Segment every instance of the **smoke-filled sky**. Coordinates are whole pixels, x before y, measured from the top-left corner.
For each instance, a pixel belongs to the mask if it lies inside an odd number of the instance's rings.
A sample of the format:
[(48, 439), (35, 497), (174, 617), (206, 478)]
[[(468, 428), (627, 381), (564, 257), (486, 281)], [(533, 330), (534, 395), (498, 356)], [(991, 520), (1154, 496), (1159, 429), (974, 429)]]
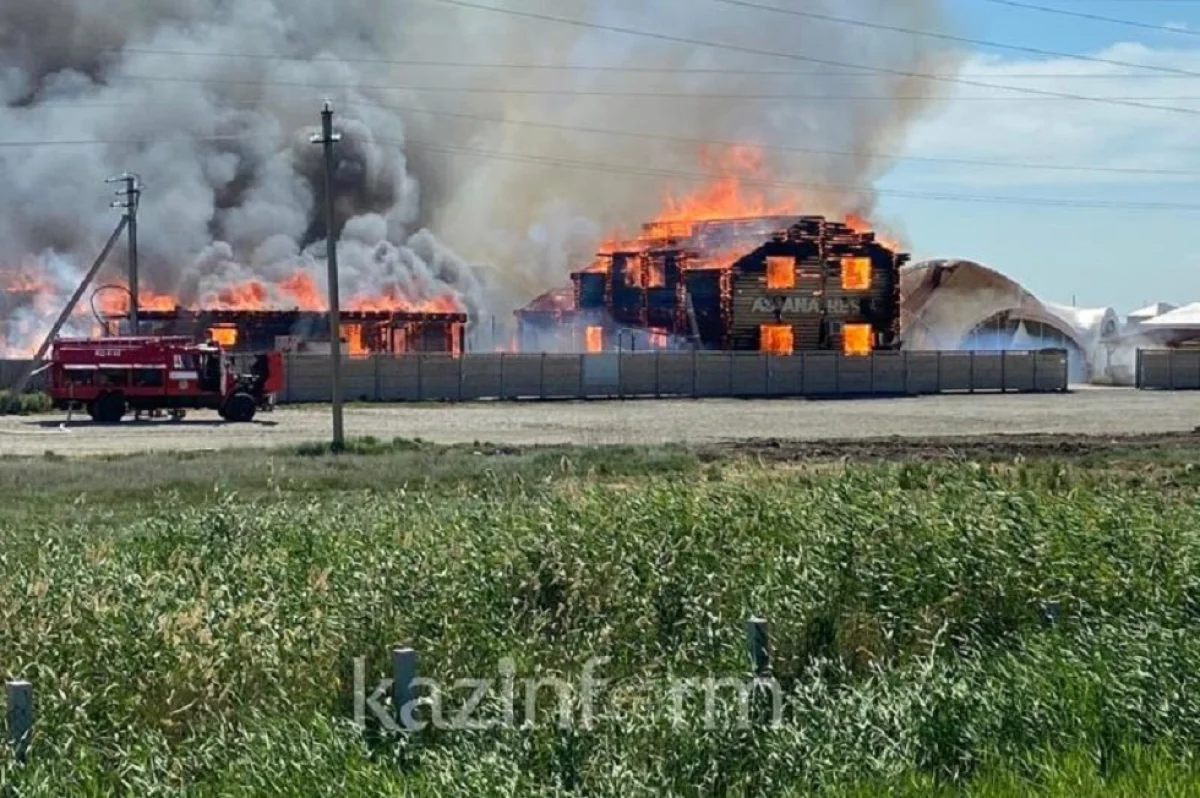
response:
[[(844, 185), (844, 190), (806, 192), (806, 213), (873, 208), (871, 185), (890, 165), (870, 153), (901, 149), (909, 127), (932, 103), (901, 98), (935, 94), (936, 84), (871, 73), (595, 29), (424, 0), (7, 0), (0, 7), (0, 123), (3, 141), (108, 142), (0, 148), (0, 275), (38, 263), (65, 296), (117, 222), (105, 178), (130, 170), (145, 179), (139, 234), (144, 287), (201, 303), (225, 285), (254, 276), (276, 284), (300, 268), (322, 281), (321, 150), (310, 142), (324, 97), (333, 99), (342, 131), (336, 189), (344, 297), (390, 290), (419, 301), (453, 291), (475, 313), (504, 313), (586, 264), (603, 233), (653, 216), (666, 192), (692, 190), (697, 184), (661, 172), (704, 173), (695, 139), (762, 144), (769, 181)], [(497, 8), (905, 72), (952, 72), (954, 59), (929, 40), (781, 15), (770, 18), (712, 0), (487, 0)], [(857, 0), (854, 16), (901, 27), (942, 28), (937, 0)], [(775, 0), (778, 7), (839, 14), (838, 0)], [(11, 327), (20, 314), (1, 307)], [(842, 152), (836, 156), (775, 148)]]

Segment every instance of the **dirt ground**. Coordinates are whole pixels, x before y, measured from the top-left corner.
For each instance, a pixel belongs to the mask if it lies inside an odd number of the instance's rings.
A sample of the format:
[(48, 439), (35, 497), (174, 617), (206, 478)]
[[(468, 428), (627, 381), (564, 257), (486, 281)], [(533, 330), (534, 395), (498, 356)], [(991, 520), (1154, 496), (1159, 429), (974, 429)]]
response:
[[(767, 453), (790, 449), (794, 442), (824, 442), (830, 453), (867, 447), (906, 448), (897, 441), (877, 440), (897, 437), (933, 450), (963, 445), (963, 440), (997, 435), (1014, 436), (993, 445), (1003, 448), (1030, 436), (1054, 436), (1054, 446), (1098, 446), (1117, 437), (1185, 434), (1188, 439), (1200, 423), (1200, 395), (1192, 393), (1144, 392), (1122, 389), (1081, 389), (1066, 395), (1029, 396), (969, 395), (851, 401), (655, 401), (347, 407), (346, 428), (349, 437), (404, 438), (449, 444), (478, 442), (523, 446), (543, 444), (732, 444)], [(196, 414), (180, 424), (166, 421), (126, 422), (118, 427), (98, 427), (83, 418), (64, 425), (65, 416), (0, 417), (0, 455), (75, 455), (281, 446), (329, 439), (330, 420), (328, 407), (295, 407), (262, 416), (251, 425), (224, 424), (215, 415)], [(1037, 437), (1017, 448), (1036, 444)]]

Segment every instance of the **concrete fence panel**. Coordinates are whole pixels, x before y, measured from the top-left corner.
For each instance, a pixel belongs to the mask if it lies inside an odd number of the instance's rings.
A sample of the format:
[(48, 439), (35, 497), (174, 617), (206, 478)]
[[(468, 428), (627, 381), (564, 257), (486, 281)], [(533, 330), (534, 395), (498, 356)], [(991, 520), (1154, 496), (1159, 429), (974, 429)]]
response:
[(379, 387), (381, 401), (398, 401), (413, 402), (422, 400), (421, 384), (422, 366), (420, 357), (405, 357), (403, 358), (381, 358), (379, 365)]
[(461, 369), (461, 394), (464, 401), (498, 398), (501, 394), (502, 378), (502, 363), (500, 355), (467, 355), (462, 358)]
[(620, 376), (621, 382), (620, 396), (629, 398), (657, 396), (659, 392), (658, 383), (658, 368), (660, 364), (660, 358), (658, 353), (636, 353), (623, 356), (621, 360)]
[(776, 356), (767, 356), (768, 383), (766, 395), (770, 397), (795, 397), (803, 395), (804, 366), (804, 356)]
[(540, 398), (543, 394), (542, 369), (542, 355), (501, 354), (501, 393), (499, 398), (509, 400)]
[(1069, 359), (1066, 351), (1060, 350), (1044, 350), (1034, 354), (1035, 360), (1036, 374), (1034, 390), (1038, 392), (1064, 392), (1068, 390), (1069, 380)]
[(585, 357), (583, 365), (583, 392), (580, 398), (614, 398), (620, 396), (621, 384), (621, 356), (616, 354), (598, 354)]
[(1007, 353), (1003, 352), (995, 353), (976, 353), (972, 358), (970, 380), (970, 390), (991, 392), (1006, 390), (1006, 377)]
[(543, 380), (544, 390), (543, 397), (547, 399), (574, 399), (583, 396), (583, 355), (544, 355), (543, 360)]
[(746, 398), (770, 396), (769, 383), (769, 369), (770, 355), (755, 353), (735, 353), (730, 363), (731, 388), (730, 395), (737, 398)]
[(866, 396), (875, 394), (874, 377), (874, 358), (867, 356), (838, 358), (838, 387), (837, 396)]
[(691, 353), (677, 355), (671, 353), (658, 356), (659, 395), (666, 397), (691, 397), (695, 395), (696, 385), (695, 375), (696, 359)]
[(940, 358), (938, 384), (938, 390), (944, 392), (964, 392), (969, 391), (973, 388), (972, 377), (974, 370), (975, 354), (968, 352), (942, 352)]
[(420, 355), (420, 395), (424, 401), (460, 401), (462, 394), (462, 370), (463, 360), (449, 355)]
[(879, 353), (872, 357), (872, 392), (879, 395), (907, 395), (909, 392), (907, 384), (907, 354), (898, 352)]
[(328, 359), (305, 356), (295, 356), (287, 359), (285, 364), (287, 401), (291, 403), (312, 403), (329, 402), (332, 398), (332, 387)]
[(936, 394), (941, 391), (941, 352), (910, 352), (905, 354), (907, 374), (907, 390), (912, 395), (925, 395)]
[(834, 353), (807, 353), (804, 357), (804, 367), (803, 396), (836, 396), (840, 390), (840, 356)]
[(697, 352), (695, 356), (695, 390), (694, 395), (698, 398), (714, 398), (729, 397), (734, 394), (733, 371), (733, 357), (731, 353)]
[(1143, 350), (1138, 353), (1137, 387), (1149, 390), (1200, 390), (1200, 351), (1176, 349), (1172, 350)]
[(342, 375), (343, 397), (350, 401), (378, 401), (378, 386), (376, 376), (376, 358), (355, 358), (347, 359), (343, 362)]
[(1019, 393), (1030, 392), (1036, 390), (1036, 368), (1038, 361), (1038, 353), (1022, 352), (1012, 352), (1003, 354), (1003, 389), (1009, 392)]

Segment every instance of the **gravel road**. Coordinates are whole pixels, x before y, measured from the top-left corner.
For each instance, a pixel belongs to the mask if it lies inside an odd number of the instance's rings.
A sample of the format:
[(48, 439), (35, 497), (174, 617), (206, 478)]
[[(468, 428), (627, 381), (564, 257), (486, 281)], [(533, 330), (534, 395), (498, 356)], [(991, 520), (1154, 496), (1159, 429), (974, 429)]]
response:
[[(894, 436), (921, 438), (940, 436), (975, 437), (1001, 434), (1134, 435), (1191, 432), (1200, 424), (1200, 398), (1196, 394), (1084, 388), (1067, 395), (964, 395), (854, 401), (659, 401), (437, 405), (346, 408), (347, 436), (419, 438), (438, 443), (483, 442), (506, 445), (704, 443), (772, 438), (787, 440), (861, 439)], [(126, 422), (119, 427), (95, 427), (85, 418), (63, 425), (64, 416), (0, 418), (0, 455), (43, 455), (46, 451), (74, 455), (280, 446), (327, 439), (329, 432), (329, 410), (318, 407), (284, 408), (249, 425), (226, 425), (213, 414), (195, 414), (181, 424), (164, 421)]]

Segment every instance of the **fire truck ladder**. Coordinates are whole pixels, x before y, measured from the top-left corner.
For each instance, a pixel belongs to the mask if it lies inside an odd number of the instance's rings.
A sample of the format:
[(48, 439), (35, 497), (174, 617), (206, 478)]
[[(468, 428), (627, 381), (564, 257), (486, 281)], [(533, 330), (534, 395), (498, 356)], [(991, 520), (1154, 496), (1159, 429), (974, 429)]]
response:
[(126, 215), (121, 220), (98, 257), (77, 288), (36, 353), (30, 366), (13, 387), (10, 397), (10, 402), (0, 409), (7, 413), (13, 411), (34, 375), (45, 366), (39, 366), (53, 342), (57, 337), (83, 295), (97, 274), (128, 225), (129, 220)]

